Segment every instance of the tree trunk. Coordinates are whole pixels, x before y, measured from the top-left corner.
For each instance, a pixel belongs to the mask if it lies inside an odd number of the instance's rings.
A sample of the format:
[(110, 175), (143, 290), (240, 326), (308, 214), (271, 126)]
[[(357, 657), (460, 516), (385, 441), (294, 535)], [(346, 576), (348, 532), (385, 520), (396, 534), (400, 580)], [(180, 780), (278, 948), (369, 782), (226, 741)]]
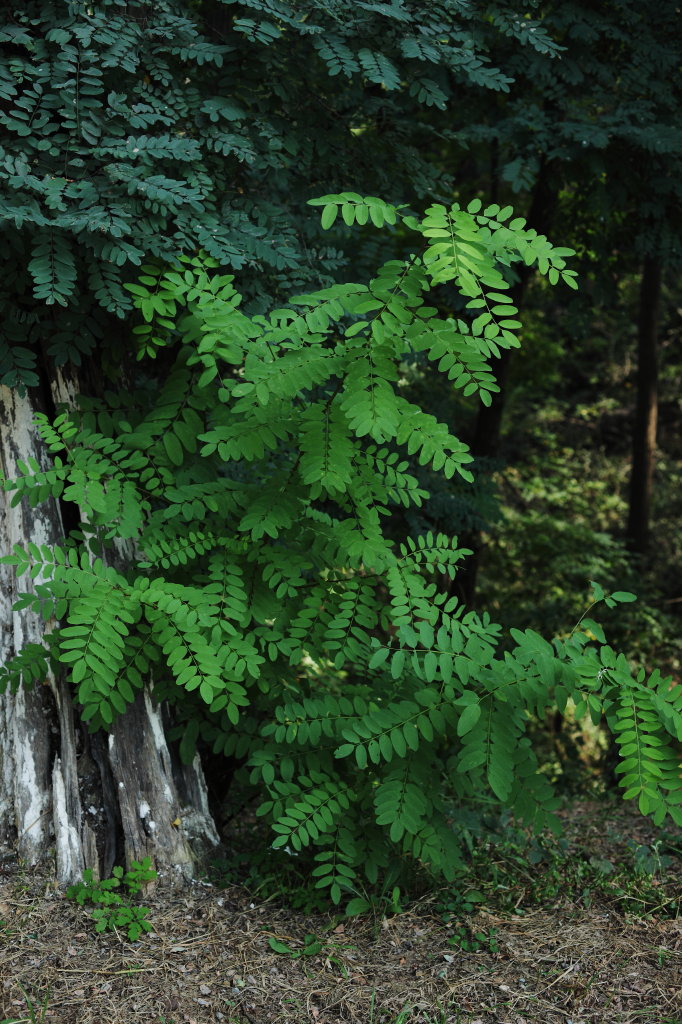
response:
[[(508, 394), (508, 382), (513, 350), (505, 349), (491, 365), (500, 391), (492, 394), (491, 405), (479, 407), (470, 447), (473, 455), (478, 459), (491, 459), (498, 455), (504, 411)], [(542, 162), (526, 222), (541, 235), (548, 232), (557, 193), (550, 184), (547, 164)], [(480, 531), (461, 538), (463, 545), (471, 548), (473, 552), (462, 564), (457, 581), (460, 599), (469, 607), (474, 604), (478, 571), (484, 543)], [(523, 264), (519, 266), (517, 282), (509, 292), (517, 310), (521, 311), (534, 269)]]
[(649, 257), (644, 261), (639, 294), (637, 384), (636, 408), (632, 442), (632, 462), (629, 495), (629, 507), (627, 527), (627, 542), (631, 550), (639, 554), (646, 553), (649, 539), (657, 431), (658, 405), (658, 328), (662, 275), (661, 262), (654, 257)]
[[(152, 703), (151, 685), (106, 734), (89, 735), (78, 719), (67, 680), (61, 673), (28, 690), (24, 688), (0, 696), (0, 842), (28, 864), (37, 864), (53, 853), (56, 878), (61, 884), (79, 879), (86, 866), (106, 878), (114, 865), (149, 855), (166, 883), (176, 885), (189, 878), (219, 841), (208, 807), (205, 782), (198, 757), (190, 767), (177, 763), (166, 742), (161, 709)], [(0, 387), (0, 466), (4, 477), (11, 479), (18, 475), (18, 463), (34, 457), (44, 469), (50, 464), (32, 423), (34, 411), (49, 412), (72, 391), (58, 375), (50, 385), (22, 398), (17, 392)], [(52, 547), (64, 538), (63, 519), (59, 503), (51, 500), (33, 509), (25, 499), (12, 509), (9, 494), (0, 491), (0, 552), (8, 554), (16, 543), (23, 547), (29, 542)], [(18, 594), (31, 589), (41, 579), (16, 578), (13, 567), (0, 566), (0, 664), (18, 654), (26, 642), (41, 642), (47, 626), (34, 612), (11, 610)]]
[[(492, 405), (479, 407), (471, 448), (473, 454), (482, 457), (490, 457), (497, 454), (501, 432), (503, 413), (508, 391), (507, 386), (512, 350), (504, 349), (497, 360), (493, 362), (492, 367), (500, 390), (492, 395)], [(549, 230), (556, 197), (555, 189), (550, 184), (547, 164), (543, 162), (535, 185), (526, 224), (541, 234), (546, 234)], [(518, 280), (509, 293), (518, 311), (522, 309), (528, 285), (534, 272), (533, 268), (521, 263), (518, 269)]]

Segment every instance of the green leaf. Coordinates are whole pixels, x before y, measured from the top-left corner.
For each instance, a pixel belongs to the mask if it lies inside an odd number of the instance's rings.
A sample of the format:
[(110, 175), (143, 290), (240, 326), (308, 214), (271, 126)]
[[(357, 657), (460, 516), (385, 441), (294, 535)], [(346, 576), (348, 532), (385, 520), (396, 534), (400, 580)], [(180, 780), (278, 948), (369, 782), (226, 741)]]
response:
[(335, 204), (329, 204), (324, 206), (321, 217), (321, 225), (324, 230), (329, 229), (335, 221), (338, 214), (338, 206)]
[(465, 735), (473, 729), (479, 720), (481, 715), (481, 708), (479, 703), (473, 703), (467, 705), (461, 713), (457, 723), (457, 733), (460, 737)]
[(368, 666), (369, 669), (373, 669), (377, 668), (386, 662), (391, 652), (389, 647), (379, 647), (373, 654), (369, 661)]
[(182, 465), (184, 458), (182, 447), (176, 435), (170, 432), (166, 432), (162, 438), (165, 451), (169, 459), (174, 465), (178, 466)]
[(346, 225), (351, 226), (354, 224), (355, 218), (355, 206), (347, 203), (346, 203), (341, 206), (342, 217)]
[(371, 903), (365, 899), (360, 897), (355, 897), (348, 902), (345, 909), (345, 913), (347, 917), (359, 916), (371, 909)]
[(291, 955), (293, 951), (287, 944), (273, 937), (269, 937), (268, 942), (271, 949), (277, 953), (282, 954), (287, 954)]

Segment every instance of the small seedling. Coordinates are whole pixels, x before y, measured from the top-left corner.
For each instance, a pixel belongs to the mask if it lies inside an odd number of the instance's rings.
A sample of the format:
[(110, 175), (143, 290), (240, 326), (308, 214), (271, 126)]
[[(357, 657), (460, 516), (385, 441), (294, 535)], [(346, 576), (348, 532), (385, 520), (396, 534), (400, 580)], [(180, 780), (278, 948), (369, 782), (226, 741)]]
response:
[(151, 867), (151, 858), (145, 857), (141, 862), (133, 861), (130, 870), (124, 873), (123, 868), (114, 866), (111, 878), (94, 882), (92, 869), (84, 870), (83, 881), (68, 888), (66, 895), (83, 907), (87, 901), (96, 905), (91, 914), (96, 923), (95, 930), (100, 933), (108, 930), (115, 931), (119, 928), (126, 929), (129, 941), (137, 941), (143, 933), (152, 931), (152, 924), (146, 920), (150, 908), (130, 904), (126, 896), (114, 891), (123, 884), (131, 896), (139, 893), (143, 884), (156, 877), (156, 872)]
[(399, 886), (393, 886), (390, 891), (386, 890), (377, 895), (369, 894), (364, 897), (356, 897), (350, 900), (345, 908), (346, 916), (350, 917), (359, 916), (370, 911), (379, 912), (386, 914), (398, 915), (404, 912), (404, 899)]
[(462, 918), (475, 912), (477, 905), (484, 903), (486, 899), (485, 894), (477, 890), (471, 889), (464, 893), (452, 893), (450, 899), (441, 905), (442, 920), (447, 924), (454, 925), (453, 932), (448, 941), (448, 945), (470, 952), (485, 950), (492, 952), (498, 952), (499, 948), (496, 938), (496, 929), (475, 930), (468, 925), (462, 922)]
[(292, 959), (298, 959), (302, 957), (311, 957), (316, 955), (322, 951), (323, 943), (318, 940), (314, 934), (307, 934), (304, 939), (302, 948), (293, 948), (286, 943), (279, 940), (273, 937), (269, 938), (269, 944), (272, 950), (283, 955), (287, 955)]
[(459, 948), (466, 952), (477, 952), (482, 950), (490, 952), (499, 952), (499, 947), (496, 937), (496, 929), (474, 930), (465, 925), (461, 925), (456, 927), (448, 940), (448, 946)]

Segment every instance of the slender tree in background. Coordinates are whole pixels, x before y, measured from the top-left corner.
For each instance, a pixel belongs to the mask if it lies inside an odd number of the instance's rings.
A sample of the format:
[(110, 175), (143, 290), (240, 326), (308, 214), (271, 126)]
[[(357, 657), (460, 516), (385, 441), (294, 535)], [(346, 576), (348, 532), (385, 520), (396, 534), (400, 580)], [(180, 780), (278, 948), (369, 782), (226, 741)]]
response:
[[(513, 97), (481, 104), (479, 96), (462, 106), (452, 132), (460, 142), (469, 141), (481, 188), (492, 187), (500, 202), (525, 200), (529, 222), (541, 232), (553, 232), (585, 252), (585, 271), (606, 281), (605, 267), (616, 265), (619, 278), (640, 274), (635, 401), (632, 423), (632, 463), (626, 536), (633, 551), (644, 552), (649, 536), (656, 441), (657, 312), (663, 268), (678, 266), (682, 255), (681, 193), (682, 135), (679, 125), (682, 38), (679, 28), (679, 10), (673, 0), (657, 6), (655, 19), (636, 0), (595, 5), (581, 2), (542, 3), (543, 26), (562, 48), (560, 59), (550, 61), (541, 53), (528, 54), (527, 62), (506, 50), (504, 40), (492, 52), (515, 79)], [(495, 369), (502, 389), (490, 408), (479, 408), (471, 444), (474, 451), (489, 458), (498, 453), (511, 352), (503, 353)], [(464, 573), (467, 600), (474, 599), (477, 554)], [(520, 308), (530, 275), (521, 271), (516, 295)], [(611, 301), (618, 301), (618, 291), (611, 289)]]
[(627, 536), (631, 549), (638, 554), (645, 554), (649, 543), (654, 470), (655, 466), (658, 416), (658, 338), (662, 269), (660, 258), (652, 256), (645, 259), (641, 276), (639, 295), (639, 312), (637, 328), (637, 384), (635, 414), (633, 433)]

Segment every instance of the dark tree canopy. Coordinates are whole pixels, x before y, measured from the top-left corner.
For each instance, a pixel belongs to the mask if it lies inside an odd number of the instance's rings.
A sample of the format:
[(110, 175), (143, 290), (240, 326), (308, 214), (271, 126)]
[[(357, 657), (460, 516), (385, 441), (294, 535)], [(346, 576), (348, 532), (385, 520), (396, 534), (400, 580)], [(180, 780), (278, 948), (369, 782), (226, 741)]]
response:
[(522, 49), (548, 54), (556, 49), (539, 25), (528, 21), (516, 4), (389, 2), (296, 4), (266, 0), (186, 3), (179, 0), (50, 3), (33, 0), (5, 8), (1, 31), (0, 83), (1, 113), (0, 185), (7, 254), (0, 301), (12, 307), (0, 356), (0, 382), (35, 384), (37, 350), (47, 337), (47, 353), (57, 364), (81, 358), (115, 333), (111, 317), (125, 318), (133, 307), (121, 282), (132, 279), (144, 259), (174, 260), (178, 253), (202, 251), (238, 272), (247, 296), (282, 293), (335, 272), (345, 256), (325, 242), (304, 212), (307, 198), (334, 189), (358, 189), (399, 201), (448, 189), (448, 173), (431, 158), (441, 136), (448, 136), (449, 106), (465, 83), (478, 89), (508, 92), (512, 80), (488, 56), (490, 40), (503, 33)]

